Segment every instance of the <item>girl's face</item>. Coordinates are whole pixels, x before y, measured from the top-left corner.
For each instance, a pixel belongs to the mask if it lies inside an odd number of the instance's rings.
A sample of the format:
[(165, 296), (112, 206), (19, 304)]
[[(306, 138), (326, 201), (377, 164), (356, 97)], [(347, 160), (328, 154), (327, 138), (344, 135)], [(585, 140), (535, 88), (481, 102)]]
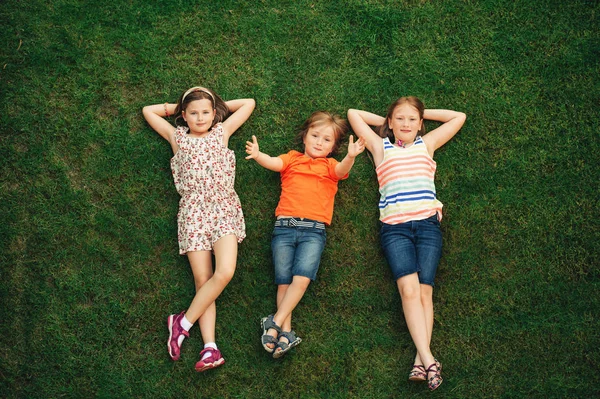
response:
[(395, 139), (409, 144), (414, 142), (418, 132), (422, 127), (423, 121), (420, 117), (418, 110), (414, 107), (406, 103), (400, 105), (395, 108), (390, 119), (388, 119), (388, 126), (393, 132)]
[(305, 148), (305, 155), (311, 158), (323, 158), (328, 156), (331, 152), (335, 143), (335, 133), (332, 125), (318, 125), (309, 129), (303, 140)]
[(203, 134), (209, 131), (216, 114), (216, 110), (212, 108), (211, 100), (205, 99), (201, 99), (199, 100), (195, 100), (190, 102), (187, 107), (182, 113), (184, 119), (187, 123), (190, 129), (190, 133), (195, 134)]

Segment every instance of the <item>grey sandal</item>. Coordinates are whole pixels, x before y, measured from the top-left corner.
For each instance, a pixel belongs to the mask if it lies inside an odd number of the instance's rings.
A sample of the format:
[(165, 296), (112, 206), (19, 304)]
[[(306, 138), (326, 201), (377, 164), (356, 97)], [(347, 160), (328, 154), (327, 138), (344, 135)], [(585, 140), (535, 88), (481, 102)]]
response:
[[(269, 353), (273, 353), (278, 344), (278, 340), (272, 336), (267, 333), (269, 329), (275, 329), (279, 335), (281, 332), (281, 328), (275, 323), (273, 319), (273, 314), (268, 316), (261, 319), (261, 327), (263, 331), (263, 334), (261, 338), (261, 342), (264, 349)], [(266, 344), (273, 344), (275, 345), (272, 349)]]
[(277, 345), (273, 354), (273, 358), (279, 358), (283, 356), (288, 351), (302, 342), (301, 338), (296, 336), (295, 332), (293, 330), (288, 332), (282, 332), (279, 334), (279, 338), (284, 337), (289, 341), (289, 343), (278, 341)]

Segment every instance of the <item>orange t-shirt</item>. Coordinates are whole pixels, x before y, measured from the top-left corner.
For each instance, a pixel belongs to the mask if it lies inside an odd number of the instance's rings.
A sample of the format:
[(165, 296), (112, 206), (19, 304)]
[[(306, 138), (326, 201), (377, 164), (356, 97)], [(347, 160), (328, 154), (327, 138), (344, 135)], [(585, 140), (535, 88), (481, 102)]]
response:
[(278, 157), (283, 160), (283, 167), (280, 172), (281, 176), (281, 186), (282, 190), (280, 200), (275, 212), (275, 216), (291, 216), (311, 219), (330, 224), (333, 212), (334, 199), (338, 189), (338, 181), (349, 177), (338, 178), (335, 172), (335, 167), (339, 162), (333, 158), (317, 158), (313, 159), (297, 151), (293, 150)]

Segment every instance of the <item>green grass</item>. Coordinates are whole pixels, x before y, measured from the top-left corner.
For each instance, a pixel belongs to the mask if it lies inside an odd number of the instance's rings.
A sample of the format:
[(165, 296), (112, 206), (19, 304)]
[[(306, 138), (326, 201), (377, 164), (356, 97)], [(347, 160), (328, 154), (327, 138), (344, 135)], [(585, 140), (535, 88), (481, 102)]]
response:
[[(445, 383), (433, 395), (448, 398), (513, 397), (569, 398), (599, 396), (600, 318), (599, 220), (600, 8), (597, 1), (427, 1), (356, 0), (345, 2), (300, 1), (100, 2), (7, 0), (0, 3), (0, 303), (0, 397), (66, 397), (363, 398), (422, 397), (427, 387), (405, 381), (414, 353), (395, 286), (378, 245), (376, 177), (368, 156), (359, 157), (349, 179), (341, 183), (319, 276), (295, 312), (295, 329), (305, 342), (279, 362), (268, 357), (259, 344), (258, 319), (274, 310), (275, 290), (270, 254), (270, 234), (279, 192), (279, 176), (243, 159), (245, 141), (256, 133), (264, 151), (274, 156), (293, 148), (296, 129), (314, 110), (324, 109), (344, 115), (349, 107), (381, 113), (400, 95), (419, 95), (429, 108), (450, 108), (466, 112), (469, 119), (459, 134), (436, 154), (438, 196), (444, 204), (444, 250), (434, 294), (436, 317), (432, 350), (444, 364)], [(169, 145), (148, 127), (140, 113), (143, 105), (175, 100), (184, 89), (199, 84), (213, 88), (224, 98), (254, 97), (257, 111), (229, 142), (238, 157), (236, 187), (245, 211), (248, 237), (240, 247), (236, 276), (218, 300), (217, 335), (228, 364), (220, 369), (198, 375), (192, 370), (202, 343), (197, 326), (183, 348), (182, 360), (174, 363), (167, 357), (165, 317), (188, 306), (194, 289), (187, 259), (178, 255), (176, 233), (177, 194), (171, 179)]]

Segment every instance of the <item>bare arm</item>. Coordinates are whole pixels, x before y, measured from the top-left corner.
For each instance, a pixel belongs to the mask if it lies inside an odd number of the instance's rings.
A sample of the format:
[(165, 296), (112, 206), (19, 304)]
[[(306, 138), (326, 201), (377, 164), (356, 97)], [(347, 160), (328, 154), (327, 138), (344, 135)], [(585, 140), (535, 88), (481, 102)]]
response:
[(177, 151), (178, 147), (174, 137), (175, 127), (166, 120), (164, 118), (169, 115), (173, 115), (177, 104), (170, 104), (166, 103), (164, 104), (158, 104), (145, 106), (142, 111), (147, 122), (158, 134), (170, 143), (174, 153)]
[(266, 154), (259, 151), (259, 147), (256, 136), (252, 135), (252, 142), (248, 141), (246, 143), (246, 153), (249, 154), (245, 159), (255, 159), (257, 163), (265, 168), (275, 172), (280, 172), (283, 167), (283, 160), (278, 157), (272, 157)]
[(252, 113), (255, 107), (255, 100), (250, 98), (251, 99), (239, 99), (227, 101), (225, 102), (232, 114), (222, 123), (225, 135), (224, 139), (226, 144), (230, 136), (245, 123)]
[(355, 161), (356, 156), (363, 152), (365, 148), (365, 141), (363, 137), (359, 138), (355, 143), (352, 134), (349, 139), (348, 152), (345, 158), (339, 163), (335, 167), (335, 172), (338, 178), (342, 178), (348, 174), (353, 166)]
[(355, 109), (349, 109), (347, 114), (349, 122), (353, 130), (359, 138), (363, 139), (366, 147), (374, 157), (374, 161), (376, 166), (380, 164), (383, 159), (383, 144), (382, 139), (378, 134), (374, 132), (371, 126), (379, 126), (385, 123), (385, 118), (369, 112)]
[(436, 150), (448, 142), (461, 128), (465, 122), (466, 118), (466, 114), (457, 111), (438, 109), (426, 109), (424, 112), (424, 119), (442, 122), (442, 125), (423, 136), (423, 139), (427, 147), (429, 153), (432, 157)]

